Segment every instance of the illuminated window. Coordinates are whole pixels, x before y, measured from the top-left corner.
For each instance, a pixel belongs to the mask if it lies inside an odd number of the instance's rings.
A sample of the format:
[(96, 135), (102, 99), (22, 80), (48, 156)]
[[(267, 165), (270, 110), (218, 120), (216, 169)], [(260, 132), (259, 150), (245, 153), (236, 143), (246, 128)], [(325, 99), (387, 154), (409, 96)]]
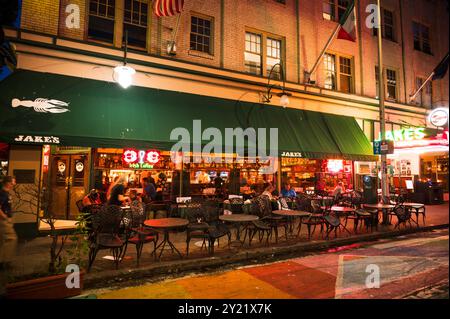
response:
[(89, 15), (88, 38), (90, 39), (108, 42), (112, 43), (114, 36), (115, 3), (115, 0), (89, 0)]
[(124, 35), (126, 30), (128, 33), (128, 45), (146, 49), (147, 43), (146, 45), (147, 32), (148, 4), (146, 0), (125, 0), (124, 17)]
[(256, 75), (262, 75), (262, 67), (261, 69), (262, 61), (261, 39), (261, 35), (249, 32), (247, 32), (245, 42), (245, 66), (246, 72)]
[[(267, 69), (266, 68), (268, 76), (273, 67), (277, 64), (281, 63), (281, 40), (274, 39), (270, 38), (267, 38), (267, 61), (266, 65)], [(278, 66), (274, 68), (272, 72), (272, 78), (278, 80), (282, 79), (281, 78), (280, 69), (280, 65), (276, 65)]]
[[(384, 69), (384, 76), (386, 80), (384, 84), (386, 97), (387, 100), (397, 101), (397, 86), (398, 84), (397, 73), (395, 70), (389, 69)], [(377, 65), (375, 68), (376, 91), (376, 98), (379, 98), (379, 70)]]
[[(353, 93), (353, 82), (352, 63), (352, 59), (346, 57), (338, 56), (331, 54), (325, 54), (324, 59), (325, 78), (324, 87), (330, 90), (338, 90), (342, 92), (349, 93)], [(337, 65), (337, 61), (340, 63)]]

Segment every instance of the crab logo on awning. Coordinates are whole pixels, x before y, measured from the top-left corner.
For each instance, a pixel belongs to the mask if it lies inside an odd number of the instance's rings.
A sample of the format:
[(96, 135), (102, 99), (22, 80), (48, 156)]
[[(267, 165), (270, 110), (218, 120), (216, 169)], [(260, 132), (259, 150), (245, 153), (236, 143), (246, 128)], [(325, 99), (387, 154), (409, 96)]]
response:
[(12, 108), (16, 108), (20, 106), (31, 108), (33, 108), (35, 112), (44, 113), (64, 113), (69, 111), (69, 108), (64, 108), (70, 105), (65, 102), (53, 99), (38, 98), (33, 101), (29, 100), (20, 100), (16, 98), (11, 101)]

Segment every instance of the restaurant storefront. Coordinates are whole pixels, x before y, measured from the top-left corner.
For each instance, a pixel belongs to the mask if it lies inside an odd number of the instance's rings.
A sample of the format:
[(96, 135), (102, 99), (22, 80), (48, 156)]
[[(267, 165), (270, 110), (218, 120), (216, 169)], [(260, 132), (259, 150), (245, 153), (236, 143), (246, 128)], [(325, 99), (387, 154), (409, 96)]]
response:
[[(19, 70), (0, 83), (2, 115), (0, 122), (1, 142), (8, 146), (9, 174), (21, 174), (20, 169), (13, 169), (12, 158), (18, 163), (21, 159), (17, 148), (29, 149), (33, 154), (35, 169), (22, 183), (32, 183), (33, 178), (55, 194), (54, 209), (60, 218), (74, 219), (78, 212), (75, 203), (93, 188), (104, 190), (117, 175), (125, 175), (130, 186), (140, 191), (144, 177), (152, 177), (158, 185), (159, 200), (172, 200), (181, 195), (197, 196), (214, 195), (218, 185), (222, 185), (226, 194), (260, 193), (268, 182), (280, 189), (282, 183), (289, 182), (300, 191), (316, 188), (319, 183), (325, 185), (325, 189), (331, 189), (341, 180), (348, 188), (355, 184), (354, 168), (357, 161), (376, 161), (370, 144), (354, 118), (288, 108), (287, 109), (256, 103), (248, 103), (177, 92), (135, 87), (124, 90), (112, 83), (59, 75)], [(278, 134), (276, 152), (269, 135), (266, 139), (265, 160), (248, 152), (249, 144), (245, 144), (244, 153), (230, 152), (226, 140), (223, 149), (215, 154), (219, 161), (194, 161), (197, 149), (193, 141), (199, 133), (202, 147), (209, 143), (204, 130), (197, 132), (193, 123), (199, 119), (203, 129), (216, 128), (223, 133), (228, 128), (277, 128)], [(170, 137), (175, 128), (183, 128), (192, 139), (183, 142), (187, 150), (181, 156), (191, 159), (182, 164), (172, 161), (171, 148), (179, 139)], [(281, 175), (266, 169), (269, 165), (280, 165)]]

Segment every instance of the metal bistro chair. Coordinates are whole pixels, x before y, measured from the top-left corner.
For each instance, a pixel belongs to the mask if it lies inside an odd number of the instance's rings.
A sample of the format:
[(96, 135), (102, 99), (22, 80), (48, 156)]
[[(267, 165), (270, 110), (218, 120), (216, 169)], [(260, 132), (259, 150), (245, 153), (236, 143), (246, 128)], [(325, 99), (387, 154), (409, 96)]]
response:
[(153, 255), (156, 261), (156, 248), (157, 242), (159, 237), (157, 232), (151, 230), (144, 226), (144, 222), (146, 218), (145, 213), (144, 204), (137, 202), (131, 204), (130, 209), (126, 211), (124, 218), (124, 222), (126, 229), (126, 242), (125, 247), (123, 251), (123, 256), (125, 256), (128, 244), (133, 244), (136, 248), (137, 262), (137, 266), (139, 266), (140, 260), (142, 253), (144, 245), (148, 243), (153, 243), (153, 250), (151, 254)]
[(411, 222), (411, 212), (403, 206), (397, 206), (393, 210), (397, 218), (397, 222), (394, 228), (395, 229), (400, 228), (401, 225), (404, 225), (406, 228), (406, 223), (409, 223), (410, 227), (412, 227)]
[[(300, 223), (298, 229), (298, 234), (297, 234), (299, 237), (301, 230), (301, 225), (304, 224), (307, 226), (308, 234), (308, 239), (311, 239), (311, 235), (313, 235), (315, 231), (317, 226), (320, 226), (320, 232), (323, 237), (323, 232), (325, 224), (323, 210), (321, 209), (321, 205), (319, 200), (311, 200), (310, 203), (309, 207), (304, 207), (306, 208), (305, 210), (311, 211), (311, 215)], [(311, 231), (311, 226), (313, 229), (312, 233)]]
[(189, 256), (189, 248), (191, 239), (195, 238), (203, 240), (201, 248), (206, 247), (206, 243), (209, 238), (209, 226), (207, 222), (206, 223), (207, 217), (202, 208), (202, 204), (198, 203), (188, 203), (185, 209), (185, 217), (190, 221), (186, 229), (186, 255)]
[(260, 219), (252, 222), (246, 225), (244, 229), (245, 230), (244, 241), (248, 235), (250, 245), (255, 235), (257, 234), (261, 243), (264, 238), (264, 235), (266, 235), (266, 244), (268, 244), (271, 236), (272, 230), (275, 226), (275, 224), (271, 223), (270, 217), (272, 212), (271, 202), (267, 196), (258, 196), (252, 200), (251, 213), (253, 215), (257, 215)]
[(113, 205), (104, 205), (98, 213), (93, 216), (93, 223), (94, 233), (90, 244), (89, 257), (88, 272), (89, 272), (99, 250), (109, 249), (112, 253), (117, 270), (126, 241), (121, 238), (120, 232), (123, 216), (122, 210), (119, 206)]
[(230, 245), (231, 239), (231, 232), (227, 225), (224, 222), (220, 221), (219, 216), (221, 212), (220, 203), (216, 201), (211, 200), (204, 203), (203, 208), (209, 227), (208, 231), (209, 239), (209, 252), (212, 256), (214, 253), (215, 241), (217, 241), (219, 247), (221, 238), (227, 236), (228, 240), (228, 246)]

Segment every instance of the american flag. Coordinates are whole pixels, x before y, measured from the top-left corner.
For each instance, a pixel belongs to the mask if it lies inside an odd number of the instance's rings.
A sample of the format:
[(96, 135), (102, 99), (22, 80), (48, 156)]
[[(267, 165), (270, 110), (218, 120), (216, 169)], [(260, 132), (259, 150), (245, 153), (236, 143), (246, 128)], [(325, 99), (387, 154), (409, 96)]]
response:
[(154, 8), (154, 12), (156, 16), (160, 17), (167, 16), (173, 16), (180, 13), (183, 9), (184, 4), (184, 0), (155, 0)]

